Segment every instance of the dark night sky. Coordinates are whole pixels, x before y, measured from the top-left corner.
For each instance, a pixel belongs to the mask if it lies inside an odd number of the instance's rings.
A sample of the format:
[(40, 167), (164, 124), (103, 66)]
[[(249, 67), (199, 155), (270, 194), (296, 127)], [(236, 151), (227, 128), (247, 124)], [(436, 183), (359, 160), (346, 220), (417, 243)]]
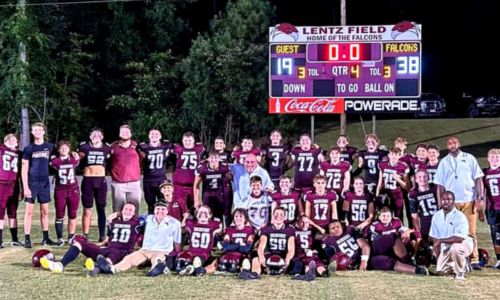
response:
[[(450, 1), (406, 0), (347, 0), (347, 15), (346, 19), (348, 25), (376, 25), (393, 24), (403, 20), (409, 20), (422, 24), (422, 44), (423, 52), (422, 62), (423, 75), (422, 92), (428, 92), (435, 91), (445, 96), (448, 100), (457, 99), (464, 91), (472, 94), (500, 93), (500, 77), (487, 75), (492, 72), (496, 73), (500, 68), (499, 49), (491, 44), (500, 37), (499, 29), (500, 13), (494, 6), (493, 1), (477, 0), (467, 0), (462, 4)], [(288, 0), (271, 1), (276, 7), (278, 18), (277, 23), (288, 22), (298, 26), (327, 25), (340, 25), (340, 0), (327, 1), (319, 0), (296, 1), (304, 5), (293, 4)]]

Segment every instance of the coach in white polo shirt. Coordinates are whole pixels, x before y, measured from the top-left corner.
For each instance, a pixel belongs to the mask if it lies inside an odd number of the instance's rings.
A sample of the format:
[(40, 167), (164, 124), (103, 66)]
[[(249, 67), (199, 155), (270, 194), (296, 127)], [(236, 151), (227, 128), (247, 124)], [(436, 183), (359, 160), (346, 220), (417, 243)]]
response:
[(471, 254), (473, 247), (473, 242), (469, 235), (469, 228), (466, 216), (454, 206), (454, 194), (449, 191), (445, 191), (441, 198), (441, 209), (433, 215), (429, 236), (432, 238), (434, 251), (437, 257), (436, 271), (446, 274), (453, 272), (457, 280), (463, 280), (467, 264), (467, 257)]
[[(113, 266), (109, 266), (110, 271), (113, 273), (126, 271), (132, 267), (140, 265), (149, 260), (152, 266), (146, 276), (157, 276), (165, 271), (169, 272), (167, 265), (167, 257), (175, 250), (177, 253), (181, 251), (181, 225), (179, 221), (168, 214), (168, 204), (161, 200), (156, 202), (154, 211), (154, 215), (148, 215), (145, 220), (146, 224), (143, 243), (141, 249), (124, 257), (122, 261)], [(98, 261), (98, 266), (102, 269), (103, 262)], [(169, 265), (173, 266), (173, 258), (168, 260), (170, 261)]]
[(478, 253), (477, 249), (476, 230), (477, 212), (482, 214), (482, 210), (484, 198), (484, 191), (482, 178), (484, 175), (474, 156), (468, 153), (460, 151), (460, 141), (455, 137), (450, 137), (447, 141), (447, 148), (450, 153), (440, 161), (434, 180), (438, 187), (438, 202), (445, 190), (453, 192), (455, 196), (455, 207), (459, 210), (464, 213), (467, 218), (469, 227), (469, 234), (474, 240), (474, 247), (471, 257), (471, 261), (473, 269), (480, 270)]

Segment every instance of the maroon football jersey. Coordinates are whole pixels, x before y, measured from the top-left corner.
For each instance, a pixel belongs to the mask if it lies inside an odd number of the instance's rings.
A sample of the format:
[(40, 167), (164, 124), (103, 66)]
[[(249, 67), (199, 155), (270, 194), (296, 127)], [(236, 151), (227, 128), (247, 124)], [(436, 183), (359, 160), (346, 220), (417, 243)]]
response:
[(322, 240), (322, 247), (324, 248), (329, 247), (333, 247), (336, 251), (334, 252), (341, 252), (347, 255), (355, 262), (359, 260), (361, 255), (361, 249), (358, 244), (356, 239), (355, 229), (353, 226), (347, 226), (342, 235), (338, 236), (329, 235), (325, 236)]
[(228, 150), (224, 150), (221, 152), (219, 152), (219, 161), (222, 163), (228, 164), (233, 162), (233, 160), (231, 156), (231, 152)]
[(298, 257), (302, 257), (306, 256), (306, 254), (307, 250), (313, 250), (313, 234), (311, 230), (302, 230), (296, 229), (295, 232), (295, 256)]
[(425, 170), (427, 165), (427, 161), (421, 161), (416, 157), (410, 161), (411, 174), (415, 174), (418, 170), (423, 169)]
[(319, 173), (319, 164), (320, 166), (319, 156), (322, 152), (321, 148), (312, 148), (306, 152), (299, 147), (294, 147), (291, 151), (291, 153), (294, 157), (294, 169), (295, 167), (294, 182), (295, 188), (313, 187), (313, 177)]
[(119, 249), (126, 252), (131, 252), (133, 249), (139, 232), (138, 228), (140, 223), (139, 218), (134, 217), (129, 220), (125, 221), (120, 218), (113, 219), (109, 225), (108, 230), (109, 242), (108, 247), (110, 248)]
[(289, 195), (285, 195), (280, 191), (272, 194), (272, 201), (276, 203), (276, 207), (282, 207), (286, 210), (285, 219), (285, 223), (288, 225), (295, 222), (299, 215), (299, 204), (301, 200), (299, 193), (295, 191), (291, 191)]
[(263, 146), (261, 150), (261, 155), (265, 158), (265, 162), (264, 167), (268, 172), (271, 179), (278, 179), (285, 171), (285, 166), (286, 158), (290, 151), (289, 145), (282, 145), (274, 146), (269, 144)]
[(19, 158), (21, 154), (19, 150), (12, 150), (0, 143), (0, 156), (2, 159), (2, 167), (0, 170), (0, 181), (14, 182), (18, 179), (19, 163)]
[(248, 225), (245, 225), (243, 229), (237, 229), (237, 227), (233, 225), (227, 228), (225, 233), (229, 238), (229, 242), (235, 244), (247, 243), (250, 236), (254, 234), (254, 230), (252, 226)]
[(373, 152), (369, 152), (366, 150), (360, 150), (359, 153), (359, 157), (363, 159), (363, 163), (362, 168), (364, 172), (364, 179), (366, 185), (372, 183), (377, 183), (379, 170), (377, 166), (387, 155), (387, 152), (382, 150), (376, 150)]
[(304, 200), (310, 203), (311, 210), (311, 214), (310, 218), (319, 226), (326, 228), (331, 221), (332, 207), (331, 203), (338, 200), (336, 193), (331, 191), (327, 191), (324, 195), (319, 195), (312, 191), (308, 191), (304, 196)]
[(220, 163), (218, 169), (210, 169), (208, 162), (203, 162), (198, 165), (195, 171), (195, 175), (201, 177), (202, 181), (202, 189), (203, 193), (207, 192), (211, 193), (216, 192), (222, 193), (224, 185), (226, 176), (230, 171), (228, 165)]
[(233, 151), (232, 156), (233, 158), (235, 163), (238, 163), (243, 164), (245, 159), (249, 154), (253, 154), (256, 156), (260, 156), (261, 152), (262, 151), (258, 148), (254, 147), (248, 151), (243, 151), (243, 149), (238, 149), (240, 150)]
[(489, 210), (500, 210), (500, 168), (494, 169), (488, 168), (483, 170), (485, 176), (483, 177), (484, 183), (486, 190), (486, 208)]
[(347, 161), (351, 166), (354, 162), (354, 157), (358, 151), (359, 150), (355, 147), (348, 146), (347, 145), (345, 150), (341, 150), (340, 156), (340, 160), (343, 161)]
[(55, 187), (58, 188), (72, 188), (78, 186), (78, 182), (76, 178), (76, 168), (79, 164), (79, 160), (76, 160), (74, 157), (70, 156), (65, 159), (59, 158), (61, 157), (56, 157), (51, 160), (50, 164), (56, 171), (55, 178), (56, 182)]
[(144, 156), (143, 161), (142, 159), (143, 179), (145, 181), (155, 181), (161, 178), (165, 179), (166, 175), (167, 163), (169, 151), (171, 147), (170, 143), (167, 141), (161, 143), (157, 146), (152, 146), (148, 143), (141, 143), (139, 146), (139, 150)]
[(186, 222), (186, 229), (189, 231), (190, 235), (189, 252), (194, 256), (200, 256), (206, 258), (210, 256), (213, 247), (214, 235), (215, 231), (221, 228), (221, 223), (217, 220), (212, 220), (207, 224), (201, 224), (196, 221), (191, 219)]
[(85, 142), (80, 144), (79, 149), (78, 147), (77, 152), (84, 154), (80, 162), (83, 167), (94, 165), (102, 165), (104, 168), (109, 161), (111, 153), (111, 147), (107, 144), (103, 143), (101, 147), (95, 149), (89, 142)]
[(439, 163), (433, 166), (428, 163), (427, 163), (425, 167), (426, 170), (429, 176), (429, 183), (435, 183), (434, 181), (437, 170)]
[(346, 193), (344, 201), (349, 202), (349, 207), (348, 216), (349, 224), (356, 226), (360, 224), (366, 220), (368, 216), (368, 207), (370, 203), (373, 203), (373, 195), (364, 191), (362, 195), (356, 195), (356, 193), (350, 191)]
[(175, 196), (174, 195), (174, 199), (170, 202), (167, 201), (168, 207), (168, 214), (179, 221), (180, 222), (182, 222), (183, 216), (184, 213), (189, 212), (187, 205), (184, 199), (180, 198), (175, 198)]
[(399, 232), (400, 233), (406, 230), (406, 229), (403, 225), (400, 219), (394, 217), (389, 224), (385, 225), (378, 220), (374, 221), (370, 227), (371, 240), (374, 241), (379, 237), (383, 235), (395, 234), (399, 236)]
[(339, 196), (342, 191), (344, 187), (345, 172), (350, 171), (351, 167), (350, 163), (346, 161), (342, 161), (337, 164), (333, 164), (325, 161), (320, 164), (320, 168), (324, 173), (327, 178), (327, 184), (326, 186), (327, 190), (334, 190)]
[(288, 250), (288, 239), (295, 236), (295, 229), (289, 225), (284, 225), (282, 228), (278, 229), (273, 225), (271, 224), (264, 227), (261, 231), (261, 235), (267, 237), (267, 243), (265, 252), (268, 253), (279, 255), (282, 257), (285, 257)]
[(409, 167), (404, 163), (399, 161), (395, 165), (391, 165), (388, 161), (383, 161), (379, 163), (379, 168), (383, 177), (383, 187), (385, 190), (396, 191), (401, 191), (401, 187), (393, 177), (393, 174), (397, 174), (401, 176), (409, 174)]
[(411, 165), (411, 162), (415, 159), (416, 159), (415, 155), (411, 153), (406, 153), (400, 157), (399, 161), (406, 163), (407, 165)]
[(201, 160), (202, 155), (205, 150), (203, 145), (197, 144), (191, 149), (187, 149), (177, 144), (173, 147), (173, 152), (176, 156), (176, 167), (173, 173), (173, 181), (174, 185), (187, 186), (193, 186), (194, 182), (195, 174), (195, 170)]

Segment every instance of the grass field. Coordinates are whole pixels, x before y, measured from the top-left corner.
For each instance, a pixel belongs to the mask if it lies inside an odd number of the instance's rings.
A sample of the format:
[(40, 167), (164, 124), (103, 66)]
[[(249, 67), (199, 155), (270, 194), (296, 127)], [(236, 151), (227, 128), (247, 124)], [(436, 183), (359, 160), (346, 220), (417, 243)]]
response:
[[(498, 299), (498, 286), (500, 282), (500, 272), (488, 268), (469, 274), (464, 282), (457, 282), (449, 277), (419, 277), (388, 272), (371, 271), (367, 272), (339, 272), (328, 278), (309, 283), (292, 281), (289, 277), (265, 277), (259, 281), (243, 282), (231, 277), (208, 276), (200, 278), (183, 278), (175, 276), (151, 278), (144, 277), (146, 269), (139, 269), (113, 276), (100, 276), (93, 278), (87, 278), (82, 271), (83, 257), (68, 266), (63, 274), (52, 274), (48, 272), (31, 268), (31, 257), (34, 251), (41, 248), (38, 212), (35, 216), (32, 241), (38, 242), (33, 249), (11, 248), (0, 249), (0, 299), (79, 299), (83, 298), (94, 299), (192, 299), (196, 298), (209, 299), (260, 298), (287, 299), (325, 299), (338, 298), (361, 299), (461, 299)], [(429, 120), (386, 120), (377, 122), (377, 131), (383, 143), (387, 145), (397, 136), (407, 137), (411, 148), (418, 143), (435, 143), (443, 148), (446, 137), (457, 134), (462, 141), (464, 151), (471, 152), (479, 158), (481, 165), (485, 167), (485, 158), (488, 148), (500, 146), (500, 119), (479, 119)], [(326, 148), (335, 143), (339, 129), (329, 124), (319, 124), (315, 141)], [(495, 262), (487, 226), (481, 223), (478, 229), (479, 246), (487, 249), (492, 257), (490, 264)], [(354, 146), (361, 146), (363, 133), (360, 123), (352, 123), (347, 127)], [(59, 259), (67, 247), (51, 249)], [(10, 240), (8, 228), (4, 228), (4, 239), (7, 245)], [(53, 238), (53, 213), (51, 213), (50, 230)], [(22, 220), (24, 205), (20, 205), (19, 220)], [(97, 238), (95, 227), (90, 238)], [(364, 124), (370, 129), (372, 125), (368, 122)], [(21, 240), (23, 231), (21, 226), (20, 231)]]

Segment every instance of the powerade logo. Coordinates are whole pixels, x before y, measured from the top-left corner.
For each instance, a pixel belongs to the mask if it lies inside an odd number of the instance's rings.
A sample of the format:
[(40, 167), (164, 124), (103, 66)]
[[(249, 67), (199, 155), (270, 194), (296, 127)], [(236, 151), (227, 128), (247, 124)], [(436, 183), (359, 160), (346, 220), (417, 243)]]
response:
[(392, 113), (408, 113), (415, 112), (419, 111), (419, 99), (392, 99), (388, 100), (384, 99), (345, 99), (345, 113), (354, 112), (374, 112), (381, 113), (385, 112)]

